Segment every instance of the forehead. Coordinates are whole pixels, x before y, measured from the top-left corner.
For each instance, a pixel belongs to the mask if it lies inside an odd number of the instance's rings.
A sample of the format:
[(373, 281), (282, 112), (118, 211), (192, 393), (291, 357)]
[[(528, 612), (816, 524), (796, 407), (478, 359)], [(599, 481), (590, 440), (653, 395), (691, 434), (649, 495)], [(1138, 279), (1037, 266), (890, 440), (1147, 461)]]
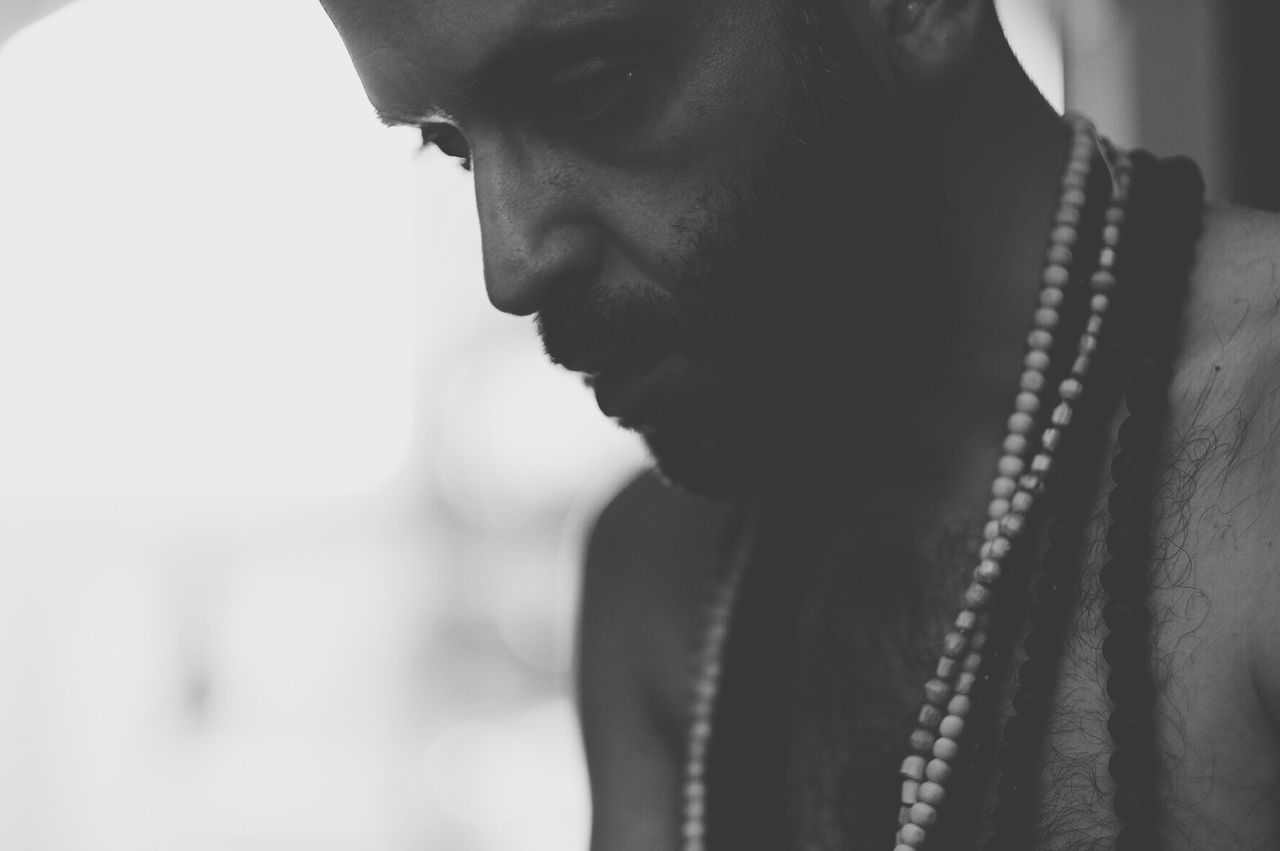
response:
[(466, 102), (482, 75), (501, 65), (554, 59), (556, 51), (568, 52), (589, 47), (592, 40), (601, 41), (660, 26), (689, 21), (706, 0), (321, 0), (342, 37), (369, 96), (379, 113), (390, 119), (410, 120), (431, 112), (442, 103)]

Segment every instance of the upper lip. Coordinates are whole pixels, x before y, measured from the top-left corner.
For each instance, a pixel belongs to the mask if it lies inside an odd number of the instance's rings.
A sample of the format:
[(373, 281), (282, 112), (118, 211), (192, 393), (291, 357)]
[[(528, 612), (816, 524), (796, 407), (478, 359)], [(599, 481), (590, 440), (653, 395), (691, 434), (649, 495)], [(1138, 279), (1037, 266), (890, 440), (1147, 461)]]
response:
[(576, 353), (566, 357), (557, 358), (558, 363), (571, 371), (580, 373), (592, 380), (605, 373), (612, 373), (644, 363), (645, 357), (627, 353), (620, 350), (597, 349), (592, 351)]

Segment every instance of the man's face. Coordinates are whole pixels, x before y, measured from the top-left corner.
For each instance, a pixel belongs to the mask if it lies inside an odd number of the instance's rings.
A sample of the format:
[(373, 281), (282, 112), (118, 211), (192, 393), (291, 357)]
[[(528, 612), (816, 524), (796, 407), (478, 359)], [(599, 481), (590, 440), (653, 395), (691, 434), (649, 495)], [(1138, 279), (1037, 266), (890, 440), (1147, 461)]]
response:
[(534, 313), (549, 357), (587, 376), (603, 411), (643, 435), (663, 473), (695, 491), (726, 492), (813, 474), (874, 435), (904, 370), (886, 367), (913, 361), (931, 330), (916, 308), (931, 294), (919, 291), (921, 241), (929, 241), (931, 204), (921, 198), (919, 175), (906, 169), (905, 140), (869, 70), (834, 16), (823, 14), (808, 0), (323, 0), (347, 44), (373, 103), (387, 120), (418, 124), (448, 152), (467, 156), (474, 172), (489, 295), (496, 307), (517, 314)]

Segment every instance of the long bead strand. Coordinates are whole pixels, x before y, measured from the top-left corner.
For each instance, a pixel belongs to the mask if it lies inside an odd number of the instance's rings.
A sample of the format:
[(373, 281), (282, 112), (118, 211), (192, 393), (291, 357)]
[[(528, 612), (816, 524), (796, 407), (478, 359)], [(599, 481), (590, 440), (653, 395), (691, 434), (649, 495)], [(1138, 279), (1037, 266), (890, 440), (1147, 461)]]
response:
[[(1010, 717), (1003, 723), (1002, 738), (996, 760), (999, 771), (992, 817), (993, 833), (984, 847), (988, 851), (1016, 851), (1027, 846), (1034, 815), (1031, 794), (1035, 787), (1035, 769), (1056, 678), (1057, 660), (1076, 581), (1090, 499), (1096, 484), (1095, 467), (1091, 460), (1104, 450), (1106, 418), (1119, 390), (1119, 376), (1109, 369), (1093, 381), (1093, 402), (1082, 409), (1077, 401), (1073, 442), (1061, 441), (1073, 460), (1059, 464), (1059, 475), (1054, 477), (1054, 515), (1047, 527), (1047, 542), (1041, 573), (1033, 589), (1017, 679)], [(1114, 287), (1116, 256), (1132, 170), (1124, 155), (1108, 152), (1114, 164), (1115, 191), (1105, 212), (1099, 259), (1091, 278), (1093, 296), (1101, 292), (1110, 296)], [(1059, 389), (1061, 397), (1071, 396), (1069, 381), (1083, 379), (1104, 347), (1087, 334), (1080, 341), (1070, 375)], [(1051, 451), (1061, 439), (1050, 437)], [(1114, 339), (1105, 348), (1115, 350)]]
[[(895, 851), (922, 847), (939, 815), (972, 704), (968, 694), (982, 665), (981, 644), (986, 638), (984, 613), (990, 603), (1006, 557), (1023, 531), (1034, 502), (1043, 491), (1061, 435), (1069, 428), (1109, 305), (1118, 229), (1105, 233), (1099, 271), (1092, 278), (1091, 312), (1079, 341), (1071, 375), (1058, 386), (1058, 400), (1038, 441), (1039, 449), (1028, 466), (1025, 461), (1040, 408), (1065, 289), (1070, 279), (1069, 257), (1076, 244), (1091, 163), (1099, 144), (1090, 123), (1076, 118), (1073, 142), (1042, 280), (1041, 300), (1028, 341), (1028, 353), (995, 484), (981, 556), (955, 627), (947, 636), (935, 676), (925, 686), (925, 703), (908, 743), (912, 752), (901, 765), (902, 792)], [(1117, 163), (1113, 207), (1127, 199), (1128, 170), (1123, 163)]]

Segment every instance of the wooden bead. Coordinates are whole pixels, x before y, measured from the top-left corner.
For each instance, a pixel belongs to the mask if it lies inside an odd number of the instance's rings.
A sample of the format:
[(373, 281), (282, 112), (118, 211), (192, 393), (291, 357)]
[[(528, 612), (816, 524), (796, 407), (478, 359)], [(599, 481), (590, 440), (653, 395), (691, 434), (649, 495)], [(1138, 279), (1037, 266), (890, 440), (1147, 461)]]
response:
[(905, 780), (902, 785), (901, 796), (900, 802), (906, 806), (910, 806), (918, 800), (918, 794), (919, 782), (915, 780)]
[(901, 844), (913, 849), (922, 847), (925, 841), (927, 834), (924, 828), (919, 825), (913, 823), (909, 823), (900, 828), (900, 834)]
[(927, 803), (918, 801), (911, 808), (911, 820), (913, 824), (925, 827), (929, 827), (936, 823), (938, 819), (938, 810), (933, 806)]
[(975, 580), (984, 584), (990, 585), (998, 580), (1001, 574), (1002, 570), (1000, 563), (992, 559), (983, 559), (975, 569), (973, 575)]
[(989, 542), (990, 548), (990, 557), (999, 560), (1005, 558), (1008, 554), (1011, 548), (1011, 542), (1006, 538), (1001, 537)]
[(1020, 456), (1026, 451), (1028, 444), (1028, 440), (1025, 435), (1013, 434), (1008, 434), (1004, 440), (1002, 447), (1005, 454)]
[(1011, 454), (1007, 454), (1002, 456), (998, 463), (998, 471), (1001, 476), (1005, 476), (1011, 478), (1015, 478), (1021, 474), (1025, 467), (1025, 463), (1022, 458)]
[(1104, 244), (1111, 247), (1117, 247), (1120, 237), (1120, 228), (1115, 224), (1107, 224), (1103, 230), (1103, 240)]
[(951, 694), (951, 687), (946, 681), (938, 678), (933, 678), (926, 683), (925, 688), (925, 697), (929, 702), (939, 706), (945, 704), (948, 700)]
[(1009, 514), (999, 520), (1000, 526), (1000, 530), (1003, 535), (1012, 539), (1018, 537), (1023, 530), (1025, 521), (1021, 515), (1013, 514)]
[(1047, 330), (1043, 328), (1034, 328), (1028, 335), (1027, 340), (1028, 346), (1032, 349), (1043, 351), (1047, 353), (1053, 347), (1053, 335)]
[(971, 610), (962, 610), (957, 616), (955, 622), (956, 628), (967, 633), (971, 632), (977, 625), (977, 614)]
[(1031, 493), (1024, 491), (1019, 491), (1010, 501), (1011, 511), (1023, 514), (1029, 513), (1034, 499)]
[(920, 710), (917, 721), (920, 728), (933, 732), (937, 731), (940, 723), (945, 716), (940, 708), (931, 704), (926, 703)]
[(973, 686), (976, 682), (976, 677), (973, 673), (963, 672), (958, 677), (956, 682), (955, 691), (958, 694), (969, 694)]
[(1024, 356), (1024, 366), (1027, 370), (1031, 370), (1043, 373), (1048, 371), (1051, 365), (1051, 361), (1047, 351), (1034, 347)]
[(936, 676), (941, 679), (948, 680), (954, 676), (959, 666), (958, 660), (947, 657), (941, 657), (938, 661), (935, 671)]
[(1049, 264), (1054, 264), (1066, 268), (1071, 266), (1073, 259), (1073, 253), (1070, 247), (1062, 245), (1050, 245), (1046, 255), (1046, 259)]
[(1046, 307), (1040, 307), (1035, 312), (1033, 321), (1036, 327), (1042, 329), (1049, 331), (1053, 331), (1058, 325), (1060, 320), (1060, 316), (1057, 310)]
[(1100, 334), (1102, 330), (1104, 320), (1101, 314), (1096, 312), (1087, 319), (1086, 327), (1087, 333), (1095, 335)]
[(927, 730), (917, 729), (912, 732), (909, 741), (909, 745), (912, 751), (917, 754), (929, 754), (936, 739), (935, 734)]
[[(1110, 304), (1110, 297), (1104, 294), (1096, 294), (1091, 298), (1090, 307), (1092, 313), (1099, 316), (1104, 314), (1109, 310)], [(1097, 337), (1099, 331), (1087, 330), (1088, 335)]]
[(1052, 262), (1045, 269), (1042, 275), (1042, 282), (1046, 288), (1054, 289), (1059, 291), (1069, 283), (1070, 277), (1066, 264)]
[(1059, 207), (1055, 213), (1054, 220), (1055, 225), (1063, 227), (1070, 227), (1074, 232), (1080, 223), (1081, 219), (1081, 212), (1079, 208), (1068, 205), (1064, 205)]
[(977, 610), (982, 610), (990, 603), (992, 595), (991, 590), (985, 585), (979, 582), (973, 582), (969, 586), (965, 594), (965, 604)]
[(1048, 473), (1052, 466), (1052, 456), (1044, 451), (1036, 455), (1032, 460), (1031, 468), (1033, 472), (1042, 476)]
[(1082, 378), (1087, 377), (1091, 362), (1090, 356), (1083, 354), (1078, 356), (1073, 364), (1072, 373), (1074, 376)]
[(953, 739), (943, 737), (938, 739), (934, 742), (933, 749), (934, 756), (945, 761), (954, 763), (955, 760), (959, 753), (959, 745), (957, 741)]
[(1060, 383), (1059, 394), (1062, 399), (1069, 401), (1075, 401), (1079, 399), (1083, 391), (1083, 385), (1078, 379), (1069, 377)]
[(925, 775), (929, 781), (935, 784), (943, 784), (950, 778), (952, 771), (952, 765), (946, 761), (935, 758), (928, 761), (925, 771)]
[(959, 630), (950, 630), (944, 638), (944, 642), (943, 653), (950, 658), (959, 658), (967, 651), (969, 644), (968, 636), (963, 632)]
[(1100, 266), (1104, 268), (1109, 269), (1114, 266), (1116, 259), (1116, 250), (1111, 247), (1104, 247), (1100, 254)]
[(1056, 312), (1060, 309), (1065, 300), (1065, 295), (1064, 290), (1060, 287), (1047, 286), (1041, 289), (1039, 300), (1041, 307), (1045, 309), (1051, 309)]
[(1017, 488), (1016, 482), (1013, 477), (1005, 476), (998, 476), (993, 481), (991, 492), (993, 497), (997, 498), (1008, 499), (1016, 492)]
[(1123, 207), (1112, 206), (1107, 209), (1105, 216), (1105, 220), (1108, 225), (1120, 225), (1124, 223), (1126, 216), (1126, 212)]
[(1091, 288), (1096, 292), (1105, 293), (1109, 293), (1113, 291), (1117, 284), (1116, 279), (1112, 273), (1106, 269), (1100, 269), (1092, 275), (1090, 280)]
[(1010, 417), (1008, 421), (1008, 430), (1011, 432), (1025, 435), (1029, 435), (1034, 425), (1034, 421), (1033, 416), (1019, 411), (1015, 411)]
[(1067, 402), (1063, 402), (1054, 408), (1051, 418), (1053, 425), (1063, 428), (1069, 426), (1072, 420), (1073, 412), (1071, 405)]
[(904, 778), (920, 781), (925, 777), (927, 760), (924, 756), (913, 754), (905, 758), (900, 768), (900, 773)]
[(980, 671), (982, 660), (982, 654), (975, 652), (971, 652), (964, 660), (963, 668), (964, 672), (976, 674)]
[(959, 740), (963, 733), (965, 724), (963, 719), (955, 715), (946, 715), (941, 720), (938, 727), (938, 731), (943, 737), (955, 740)]
[(1060, 444), (1061, 438), (1063, 433), (1062, 430), (1056, 427), (1051, 427), (1046, 429), (1042, 436), (1041, 442), (1044, 449), (1050, 452), (1055, 452)]
[[(922, 783), (918, 791), (918, 800), (934, 807), (940, 807), (945, 800), (946, 790), (941, 782), (931, 780)], [(930, 762), (945, 765), (950, 765), (944, 761), (935, 759)]]
[(970, 641), (972, 651), (979, 651), (983, 649), (988, 639), (988, 635), (984, 624), (979, 627), (979, 630), (972, 635)]

